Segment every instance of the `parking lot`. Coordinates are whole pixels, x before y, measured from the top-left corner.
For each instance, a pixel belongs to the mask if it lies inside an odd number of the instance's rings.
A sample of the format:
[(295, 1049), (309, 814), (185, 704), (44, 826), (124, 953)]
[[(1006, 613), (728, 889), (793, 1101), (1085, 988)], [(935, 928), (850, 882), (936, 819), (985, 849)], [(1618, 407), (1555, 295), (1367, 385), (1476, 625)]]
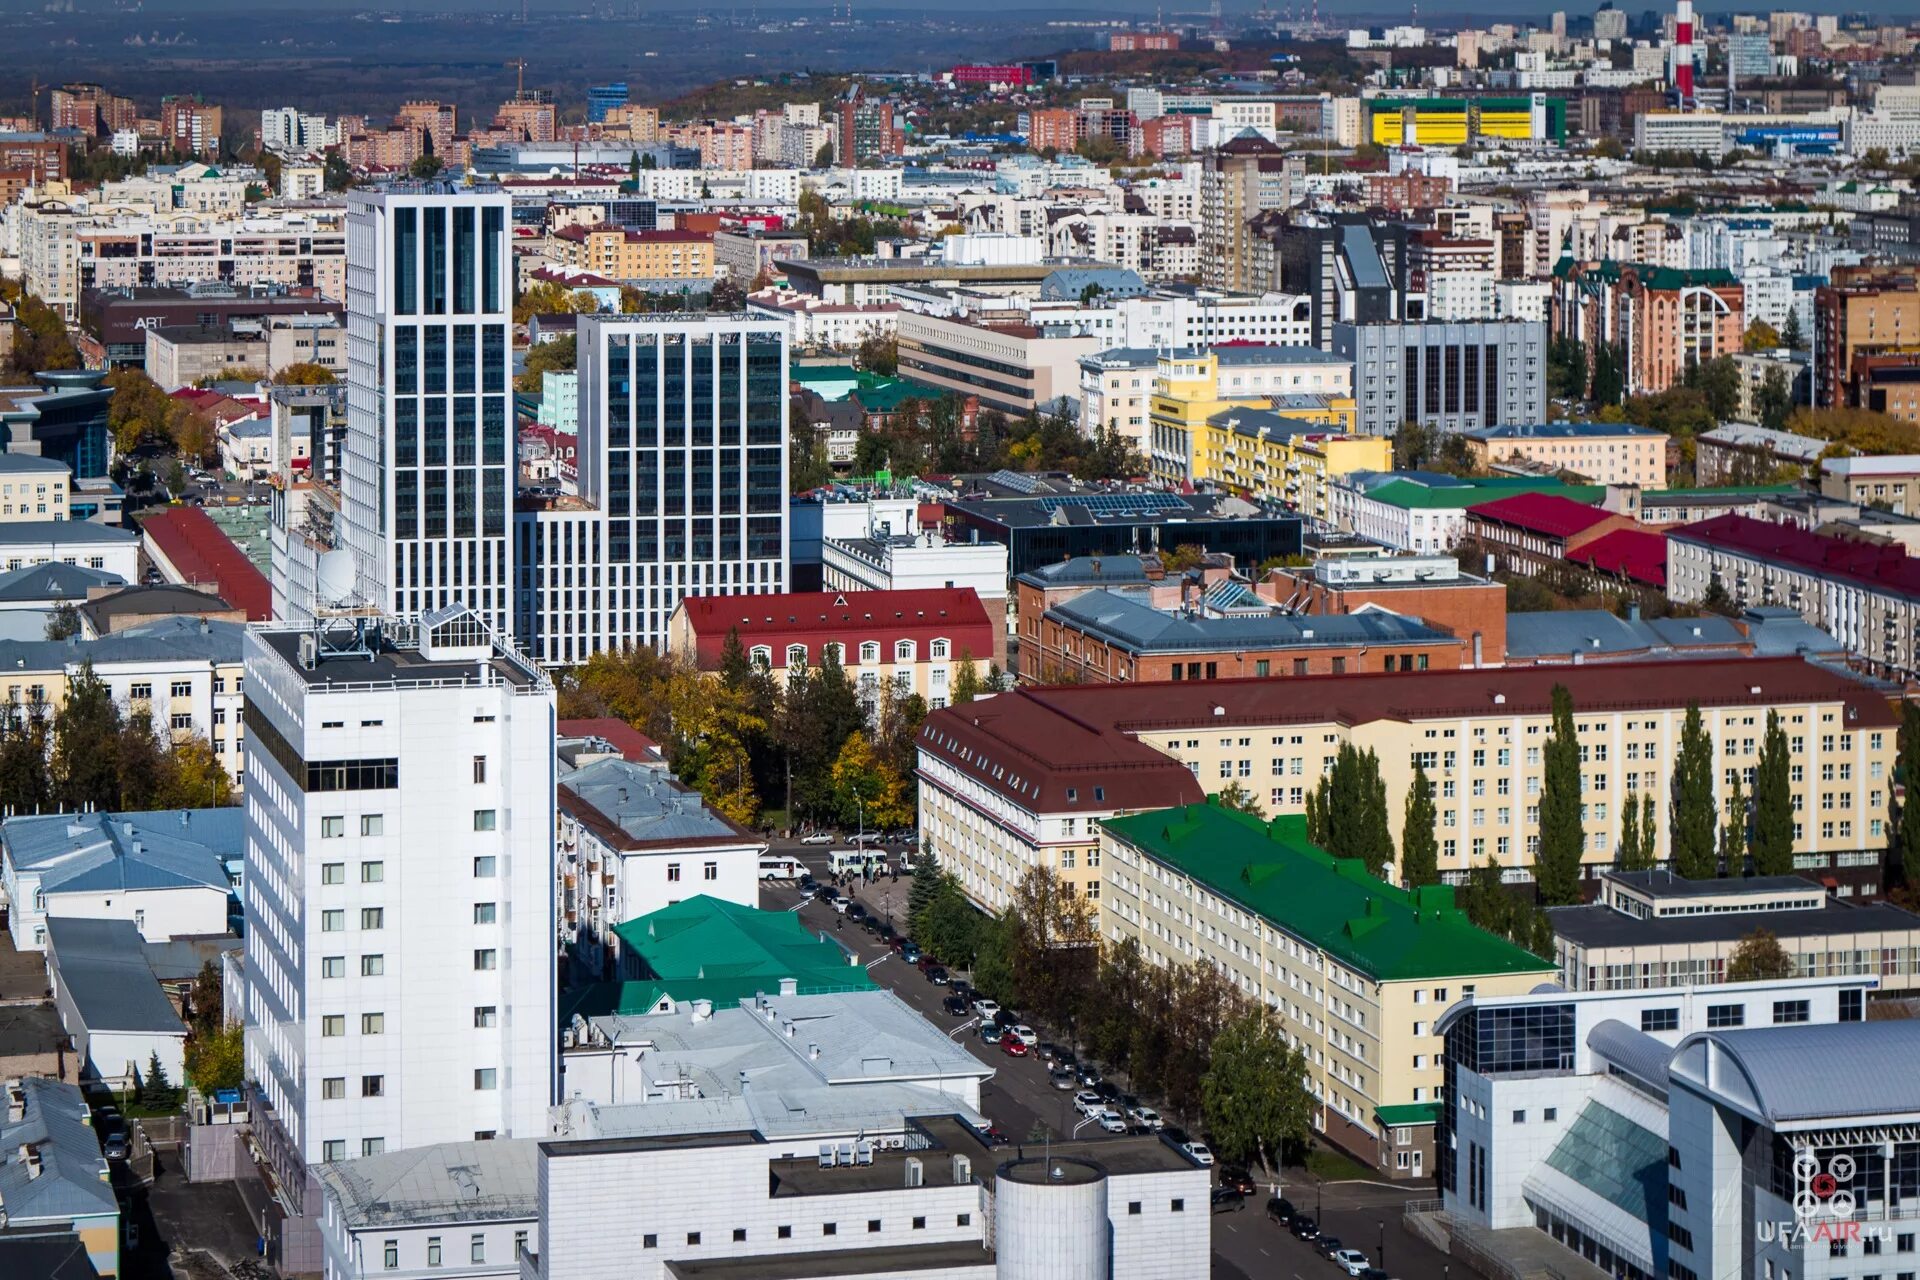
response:
[[(1015, 1147), (1044, 1132), (1089, 1140), (1101, 1137), (1097, 1124), (1084, 1124), (1072, 1105), (1076, 1090), (1052, 1088), (1045, 1065), (1036, 1056), (1014, 1057), (979, 1037), (976, 1017), (951, 1015), (942, 1005), (950, 989), (930, 982), (919, 969), (904, 962), (888, 944), (820, 901), (806, 901), (791, 883), (763, 881), (762, 906), (797, 911), (809, 926), (838, 942), (866, 965), (876, 982), (894, 992), (937, 1027), (948, 1029), (972, 1054), (995, 1069), (994, 1077), (983, 1089), (982, 1110)], [(1434, 1195), (1430, 1182), (1410, 1185), (1364, 1182), (1317, 1183), (1302, 1169), (1283, 1170), (1278, 1187), (1299, 1211), (1317, 1217), (1329, 1234), (1363, 1253), (1396, 1280), (1450, 1280), (1451, 1259), (1405, 1229), (1401, 1215), (1408, 1200)], [(1213, 1276), (1257, 1280), (1340, 1280), (1344, 1273), (1307, 1242), (1297, 1239), (1264, 1211), (1272, 1186), (1263, 1186), (1242, 1210), (1215, 1215)], [(903, 929), (911, 875), (852, 883), (848, 894), (878, 919)], [(776, 841), (774, 853), (797, 855), (825, 884), (828, 851), (846, 845), (803, 846), (791, 841)], [(1463, 1280), (1474, 1274), (1460, 1264)]]

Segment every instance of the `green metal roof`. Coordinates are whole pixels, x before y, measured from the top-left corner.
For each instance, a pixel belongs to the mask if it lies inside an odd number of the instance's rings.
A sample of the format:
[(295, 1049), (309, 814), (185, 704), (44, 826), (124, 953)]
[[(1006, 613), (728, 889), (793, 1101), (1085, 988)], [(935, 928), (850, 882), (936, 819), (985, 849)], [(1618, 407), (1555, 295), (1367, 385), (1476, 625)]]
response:
[(1627, 270), (1636, 273), (1647, 288), (1664, 291), (1697, 286), (1711, 287), (1737, 285), (1738, 281), (1729, 270), (1717, 268), (1684, 269), (1622, 262), (1610, 259), (1592, 263), (1577, 264), (1570, 255), (1557, 260), (1553, 270), (1556, 277), (1569, 278), (1577, 265), (1583, 277), (1617, 281)]
[(939, 389), (904, 378), (885, 376), (843, 364), (795, 366), (791, 371), (792, 380), (833, 403), (854, 396), (869, 412), (890, 412), (909, 399), (931, 401), (941, 399), (946, 393)]
[[(775, 993), (780, 978), (796, 978), (801, 994), (871, 989), (877, 984), (836, 944), (810, 932), (794, 912), (760, 910), (700, 895), (616, 926), (614, 932), (626, 950), (639, 958), (645, 974), (677, 1000), (708, 998), (722, 1005), (760, 992)], [(644, 1009), (658, 999), (636, 990), (630, 997)]]
[(1461, 509), (1497, 499), (1523, 493), (1536, 493), (1563, 496), (1579, 502), (1592, 503), (1604, 497), (1604, 486), (1571, 485), (1560, 482), (1517, 477), (1510, 480), (1493, 479), (1457, 486), (1434, 487), (1413, 481), (1397, 481), (1369, 490), (1366, 497), (1406, 509)]
[(1642, 504), (1657, 503), (1661, 501), (1689, 497), (1737, 497), (1785, 494), (1798, 491), (1799, 486), (1788, 484), (1768, 486), (1745, 486), (1678, 488), (1647, 490), (1642, 493)]
[(1432, 885), (1408, 891), (1379, 880), (1357, 859), (1337, 858), (1307, 841), (1304, 817), (1287, 815), (1270, 822), (1210, 802), (1110, 819), (1104, 825), (1119, 839), (1326, 952), (1376, 981), (1385, 981), (1551, 971), (1551, 964), (1471, 924), (1457, 905), (1452, 886)]
[(1382, 1125), (1388, 1127), (1400, 1127), (1438, 1124), (1441, 1103), (1435, 1102), (1418, 1103), (1380, 1106), (1374, 1112), (1375, 1119)]

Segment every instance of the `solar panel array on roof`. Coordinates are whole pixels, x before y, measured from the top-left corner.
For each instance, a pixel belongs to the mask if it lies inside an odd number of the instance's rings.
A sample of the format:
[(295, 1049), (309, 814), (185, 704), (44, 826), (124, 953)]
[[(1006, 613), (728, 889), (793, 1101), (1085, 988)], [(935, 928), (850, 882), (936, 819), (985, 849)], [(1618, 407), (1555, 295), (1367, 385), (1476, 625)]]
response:
[(989, 481), (1023, 494), (1031, 495), (1040, 491), (1041, 483), (1038, 477), (1025, 473), (1003, 469), (995, 472), (989, 477)]
[(1049, 511), (1064, 507), (1080, 507), (1095, 515), (1118, 515), (1190, 509), (1191, 505), (1178, 495), (1159, 492), (1121, 492), (1049, 496), (1038, 499), (1039, 505)]

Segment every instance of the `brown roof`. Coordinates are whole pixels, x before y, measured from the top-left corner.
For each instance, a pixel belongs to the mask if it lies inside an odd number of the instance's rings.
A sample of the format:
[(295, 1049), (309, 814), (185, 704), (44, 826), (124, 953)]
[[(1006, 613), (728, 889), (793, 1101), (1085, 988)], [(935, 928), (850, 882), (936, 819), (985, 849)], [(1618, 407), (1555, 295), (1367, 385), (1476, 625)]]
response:
[(1185, 767), (1136, 739), (1141, 732), (1329, 722), (1351, 726), (1375, 721), (1549, 715), (1553, 687), (1568, 687), (1577, 713), (1727, 706), (1766, 707), (1788, 702), (1840, 702), (1848, 729), (1893, 728), (1900, 722), (1885, 693), (1836, 669), (1793, 658), (1739, 658), (1617, 663), (1586, 667), (1515, 668), (1156, 683), (1120, 683), (1027, 689), (933, 712), (920, 731), (922, 748), (1034, 812), (1155, 808), (1203, 799), (1204, 789)]

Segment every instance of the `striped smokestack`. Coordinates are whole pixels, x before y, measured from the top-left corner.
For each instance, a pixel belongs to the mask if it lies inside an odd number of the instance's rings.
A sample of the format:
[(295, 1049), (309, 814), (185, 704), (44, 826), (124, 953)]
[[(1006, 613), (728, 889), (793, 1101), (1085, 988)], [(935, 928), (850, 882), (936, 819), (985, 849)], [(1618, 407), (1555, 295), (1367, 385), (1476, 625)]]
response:
[(1675, 28), (1672, 73), (1675, 94), (1682, 108), (1691, 106), (1695, 100), (1693, 36), (1694, 32), (1692, 0), (1676, 0)]

